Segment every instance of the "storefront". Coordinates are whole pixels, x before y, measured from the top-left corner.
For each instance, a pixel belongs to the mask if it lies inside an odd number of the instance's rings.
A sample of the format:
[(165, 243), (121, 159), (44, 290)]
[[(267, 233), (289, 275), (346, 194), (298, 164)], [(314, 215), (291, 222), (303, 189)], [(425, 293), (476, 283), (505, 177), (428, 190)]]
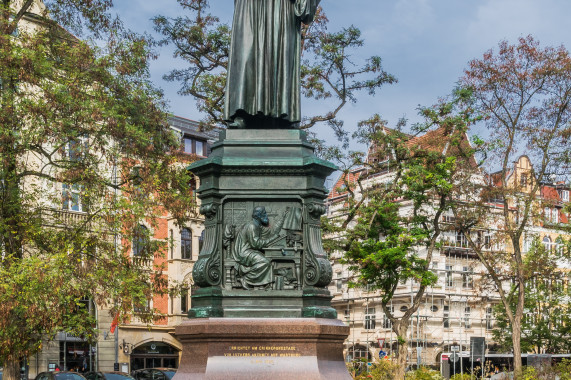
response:
[(146, 368), (178, 368), (179, 350), (169, 344), (162, 342), (153, 341), (134, 348), (131, 357), (131, 371)]
[(72, 370), (82, 372), (94, 370), (95, 355), (95, 351), (88, 343), (81, 339), (65, 333), (59, 333), (58, 337), (60, 349), (59, 350), (59, 361), (58, 365), (61, 370)]

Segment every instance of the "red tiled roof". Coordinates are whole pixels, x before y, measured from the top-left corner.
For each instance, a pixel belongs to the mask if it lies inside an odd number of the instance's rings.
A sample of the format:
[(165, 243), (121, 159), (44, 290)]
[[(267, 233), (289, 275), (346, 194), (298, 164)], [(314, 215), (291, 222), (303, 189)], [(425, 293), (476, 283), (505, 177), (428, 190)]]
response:
[(561, 200), (560, 196), (556, 188), (547, 185), (543, 185), (541, 188), (541, 197), (546, 200), (550, 200), (554, 202), (560, 202)]
[(333, 187), (328, 196), (328, 199), (333, 199), (345, 195), (349, 192), (343, 188), (346, 186), (346, 182), (350, 186), (355, 185), (358, 179), (363, 173), (363, 167), (349, 172), (349, 173), (345, 174), (345, 173), (341, 175)]

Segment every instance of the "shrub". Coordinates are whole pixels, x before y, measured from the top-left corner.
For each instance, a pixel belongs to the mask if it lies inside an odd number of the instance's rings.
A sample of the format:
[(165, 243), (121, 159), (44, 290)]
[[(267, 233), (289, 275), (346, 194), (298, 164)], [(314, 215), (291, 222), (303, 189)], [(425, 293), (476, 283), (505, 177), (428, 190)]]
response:
[(560, 380), (571, 380), (571, 360), (564, 359), (561, 363), (558, 363), (555, 367), (555, 372), (560, 376)]
[(405, 379), (408, 380), (443, 380), (443, 378), (439, 372), (426, 367), (421, 367), (415, 371), (409, 372), (406, 375)]
[(468, 374), (456, 374), (449, 379), (451, 380), (471, 380), (471, 376)]
[(369, 367), (369, 371), (364, 371), (354, 379), (361, 380), (397, 380), (395, 377), (395, 373), (397, 368), (397, 364), (389, 360), (382, 360), (376, 363)]

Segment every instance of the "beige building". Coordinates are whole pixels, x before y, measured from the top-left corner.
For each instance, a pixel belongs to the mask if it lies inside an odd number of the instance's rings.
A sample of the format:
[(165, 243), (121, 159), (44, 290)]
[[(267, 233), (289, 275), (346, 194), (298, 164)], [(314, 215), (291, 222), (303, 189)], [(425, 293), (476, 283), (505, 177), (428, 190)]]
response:
[[(487, 353), (495, 353), (498, 347), (493, 340), (492, 332), (495, 322), (491, 306), (500, 302), (498, 294), (481, 281), (485, 268), (471, 249), (465, 236), (460, 232), (453, 229), (453, 215), (443, 215), (443, 226), (450, 225), (441, 235), (442, 248), (434, 253), (430, 267), (438, 278), (437, 283), (426, 290), (418, 310), (412, 317), (408, 331), (408, 363), (439, 366), (443, 353), (447, 357), (454, 345), (466, 353), (470, 350), (470, 338), (483, 336)], [(391, 323), (382, 310), (379, 291), (347, 287), (353, 275), (346, 264), (341, 264), (342, 252), (334, 252), (331, 257), (333, 264), (333, 280), (329, 288), (334, 297), (332, 302), (342, 320), (352, 329), (345, 343), (345, 356), (347, 361), (365, 358), (369, 361), (378, 360), (380, 350), (390, 356), (396, 349), (399, 343), (391, 328)], [(541, 184), (541, 195), (536, 201), (534, 216), (521, 243), (522, 251), (527, 253), (533, 239), (539, 239), (548, 249), (557, 248), (560, 236), (570, 238), (562, 233), (560, 227), (569, 223), (568, 215), (563, 212), (562, 207), (569, 202), (569, 186), (562, 183)], [(349, 195), (346, 186), (360, 180), (363, 188), (391, 181), (393, 175), (388, 164), (381, 172), (371, 172), (364, 168), (358, 168), (348, 173), (347, 178), (340, 178), (331, 191), (328, 200), (328, 217), (334, 218), (342, 216)], [(418, 289), (418, 283), (411, 281), (398, 286), (390, 306), (397, 319), (409, 308)], [(514, 163), (509, 179), (510, 186), (526, 184), (519, 191), (529, 191), (531, 162), (523, 155)], [(494, 240), (494, 215), (501, 208), (495, 204), (490, 204), (490, 225), (481, 231), (485, 249), (492, 252), (506, 249)], [(379, 155), (379, 149), (373, 146), (369, 151), (369, 160), (375, 160)], [(411, 204), (400, 201), (400, 213), (406, 213)], [(428, 135), (416, 138), (419, 143), (426, 143)], [(355, 197), (359, 200), (361, 195), (358, 187), (354, 187)], [(422, 257), (426, 253), (421, 250), (417, 253)], [(438, 143), (444, 145), (440, 139)]]
[[(181, 345), (173, 336), (174, 328), (183, 321), (190, 306), (190, 297), (192, 285), (192, 269), (201, 247), (203, 226), (202, 217), (194, 209), (190, 222), (181, 228), (166, 214), (158, 217), (154, 228), (142, 223), (143, 228), (151, 229), (150, 233), (153, 238), (161, 240), (169, 239), (170, 243), (164, 258), (155, 259), (156, 263), (163, 263), (167, 266), (165, 272), (171, 284), (184, 284), (186, 288), (179, 297), (155, 297), (148, 307), (157, 308), (164, 316), (150, 325), (143, 323), (134, 315), (128, 323), (116, 323), (108, 311), (95, 308), (89, 301), (85, 300), (97, 318), (98, 339), (96, 345), (91, 346), (83, 340), (65, 333), (58, 333), (54, 340), (44, 342), (42, 352), (28, 359), (28, 377), (33, 378), (40, 372), (52, 370), (57, 366), (62, 369), (85, 368), (95, 371), (111, 371), (116, 370), (127, 372), (140, 368), (163, 367), (177, 368), (180, 359)], [(198, 123), (181, 117), (169, 117), (169, 124), (174, 131), (180, 134), (185, 153), (206, 157), (210, 151), (210, 147), (217, 131), (200, 132)], [(66, 204), (52, 205), (56, 212), (68, 214), (70, 218), (82, 218), (82, 209), (73, 210)], [(191, 186), (195, 192), (197, 184), (193, 183)]]

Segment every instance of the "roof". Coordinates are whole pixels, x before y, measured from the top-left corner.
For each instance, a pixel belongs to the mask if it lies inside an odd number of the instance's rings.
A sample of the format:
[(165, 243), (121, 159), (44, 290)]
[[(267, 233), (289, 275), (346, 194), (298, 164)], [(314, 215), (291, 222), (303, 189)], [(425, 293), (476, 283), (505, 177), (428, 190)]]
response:
[(331, 200), (335, 199), (335, 198), (347, 195), (348, 191), (344, 188), (347, 182), (350, 186), (354, 185), (364, 172), (365, 172), (363, 167), (350, 171), (349, 173), (345, 173), (341, 174), (333, 187), (328, 195), (328, 199)]
[(188, 135), (195, 137), (213, 141), (218, 139), (220, 128), (216, 127), (209, 129), (205, 128), (202, 124), (196, 121), (179, 116), (172, 115), (168, 117), (168, 122), (170, 126), (180, 130), (183, 134)]

